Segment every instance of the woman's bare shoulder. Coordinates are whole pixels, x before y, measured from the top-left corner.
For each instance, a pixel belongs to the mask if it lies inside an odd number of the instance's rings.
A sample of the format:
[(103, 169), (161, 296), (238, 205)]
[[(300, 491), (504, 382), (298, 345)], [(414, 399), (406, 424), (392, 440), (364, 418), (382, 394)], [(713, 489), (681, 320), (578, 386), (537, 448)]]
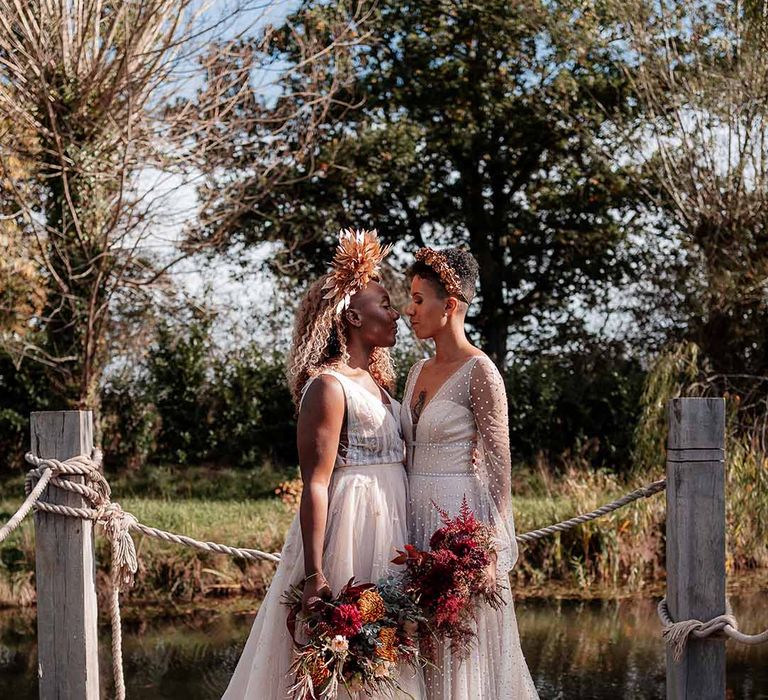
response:
[(300, 414), (308, 412), (340, 408), (343, 410), (345, 400), (343, 388), (339, 379), (328, 373), (321, 373), (312, 379), (306, 389), (301, 405)]

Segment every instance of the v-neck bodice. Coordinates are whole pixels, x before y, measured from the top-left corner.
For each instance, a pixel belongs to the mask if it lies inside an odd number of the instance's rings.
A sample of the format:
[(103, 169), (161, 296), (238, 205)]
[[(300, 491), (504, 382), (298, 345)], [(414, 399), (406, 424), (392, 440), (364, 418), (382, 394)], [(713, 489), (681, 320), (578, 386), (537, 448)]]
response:
[[(404, 445), (401, 433), (400, 403), (387, 393), (390, 402), (388, 406), (369, 391), (341, 373), (334, 370), (325, 370), (321, 373), (330, 375), (339, 381), (344, 392), (346, 405), (346, 441), (337, 452), (336, 467), (344, 467), (402, 463), (404, 459)], [(312, 380), (304, 388), (305, 393)]]
[(410, 409), (414, 388), (424, 360), (414, 366), (405, 389), (401, 414), (401, 424), (406, 446), (406, 468), (410, 474), (423, 472), (427, 473), (472, 474), (472, 459), (477, 442), (477, 432), (470, 399), (472, 369), (477, 363), (480, 356), (472, 357), (442, 384), (424, 408), (415, 427)]
[[(443, 381), (432, 396), (422, 408), (421, 416), (434, 400), (439, 398), (443, 391), (449, 389), (453, 379), (459, 375), (469, 366), (473, 366), (478, 356), (472, 356), (467, 359)], [(415, 365), (412, 377), (408, 376), (410, 380), (406, 389), (406, 396), (404, 396), (404, 403), (407, 407), (411, 420), (413, 420), (413, 412), (412, 407), (413, 399), (413, 395), (424, 365), (427, 360), (423, 359)]]

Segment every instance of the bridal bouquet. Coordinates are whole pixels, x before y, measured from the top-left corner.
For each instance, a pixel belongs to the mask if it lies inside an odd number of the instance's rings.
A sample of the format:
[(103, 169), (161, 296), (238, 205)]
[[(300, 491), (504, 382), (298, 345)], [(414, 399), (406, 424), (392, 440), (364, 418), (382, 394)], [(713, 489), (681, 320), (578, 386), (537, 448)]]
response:
[[(282, 597), (290, 609), (288, 625), (295, 642), (294, 660), (291, 667), (295, 682), (291, 689), (293, 698), (300, 700), (334, 700), (342, 686), (350, 693), (363, 691), (368, 694), (398, 690), (396, 669), (399, 662), (417, 668), (421, 663), (415, 638), (419, 625), (426, 622), (415, 598), (406, 592), (394, 578), (386, 578), (375, 584), (355, 584), (353, 579), (332, 599), (314, 601), (308, 616), (301, 616), (301, 587), (291, 587)], [(308, 640), (304, 645), (296, 642), (294, 631), (297, 620), (301, 621)]]
[[(418, 597), (419, 603), (436, 636), (449, 640), (452, 652), (464, 658), (475, 635), (474, 628), (476, 603), (486, 603), (497, 609), (504, 604), (499, 583), (488, 587), (486, 572), (495, 557), (494, 529), (476, 518), (464, 498), (459, 515), (454, 518), (434, 504), (440, 513), (443, 524), (430, 538), (430, 551), (426, 552), (408, 544), (393, 563), (406, 565), (406, 590)], [(421, 639), (422, 649), (428, 656), (432, 649), (431, 636), (425, 635)]]

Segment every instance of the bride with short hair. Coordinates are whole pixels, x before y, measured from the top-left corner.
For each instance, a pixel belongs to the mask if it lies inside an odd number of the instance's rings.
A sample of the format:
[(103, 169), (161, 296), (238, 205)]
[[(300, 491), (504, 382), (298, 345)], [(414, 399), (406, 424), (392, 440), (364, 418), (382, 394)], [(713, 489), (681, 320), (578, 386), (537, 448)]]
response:
[(495, 587), (497, 575), (506, 589), (501, 594), (506, 604), (497, 610), (485, 604), (477, 609), (475, 635), (468, 658), (459, 658), (446, 643), (437, 642), (434, 666), (425, 667), (428, 700), (527, 700), (538, 697), (522, 653), (508, 576), (517, 558), (511, 487), (511, 467), (507, 402), (504, 381), (492, 360), (467, 340), (464, 327), (467, 310), (474, 295), (479, 265), (469, 252), (455, 247), (443, 251), (421, 248), (411, 269), (411, 299), (406, 311), (416, 337), (435, 341), (435, 357), (419, 361), (411, 368), (403, 398), (402, 425), (406, 441), (410, 496), (409, 515), (411, 542), (420, 549), (428, 550), (430, 537), (442, 525), (436, 505), (456, 516), (464, 497), (478, 519), (493, 526), (497, 540), (497, 560), (485, 571), (488, 587)]

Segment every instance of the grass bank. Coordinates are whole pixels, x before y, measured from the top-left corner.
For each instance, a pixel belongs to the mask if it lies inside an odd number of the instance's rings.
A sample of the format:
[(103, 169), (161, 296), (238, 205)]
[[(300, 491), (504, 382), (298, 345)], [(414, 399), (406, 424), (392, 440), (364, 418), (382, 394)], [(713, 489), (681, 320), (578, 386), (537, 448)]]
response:
[[(518, 596), (548, 594), (590, 596), (631, 594), (659, 586), (664, 577), (664, 496), (660, 493), (599, 520), (531, 544), (522, 545), (513, 581)], [(271, 471), (241, 474), (231, 469), (211, 475), (208, 470), (187, 470), (182, 480), (169, 466), (140, 487), (152, 496), (127, 495), (134, 490), (120, 479), (113, 479), (113, 498), (147, 524), (206, 540), (279, 552), (294, 510), (270, 493), (281, 476)], [(206, 598), (241, 595), (261, 597), (271, 578), (275, 565), (242, 561), (137, 537), (140, 567), (134, 588), (126, 595), (127, 601), (176, 605)], [(514, 485), (516, 524), (519, 532), (535, 529), (590, 510), (648, 481), (650, 476), (624, 481), (609, 473), (572, 469), (556, 476), (543, 469), (517, 471)], [(768, 463), (733, 447), (728, 472), (728, 565), (731, 572), (768, 567)], [(0, 607), (34, 604), (34, 542), (31, 518), (0, 547)], [(21, 503), (21, 484), (4, 486), (0, 509), (0, 522), (5, 522)], [(97, 537), (98, 575), (103, 581), (108, 574), (109, 555), (105, 538)], [(258, 493), (258, 498), (230, 497), (243, 491)], [(287, 488), (288, 501), (296, 494)]]

